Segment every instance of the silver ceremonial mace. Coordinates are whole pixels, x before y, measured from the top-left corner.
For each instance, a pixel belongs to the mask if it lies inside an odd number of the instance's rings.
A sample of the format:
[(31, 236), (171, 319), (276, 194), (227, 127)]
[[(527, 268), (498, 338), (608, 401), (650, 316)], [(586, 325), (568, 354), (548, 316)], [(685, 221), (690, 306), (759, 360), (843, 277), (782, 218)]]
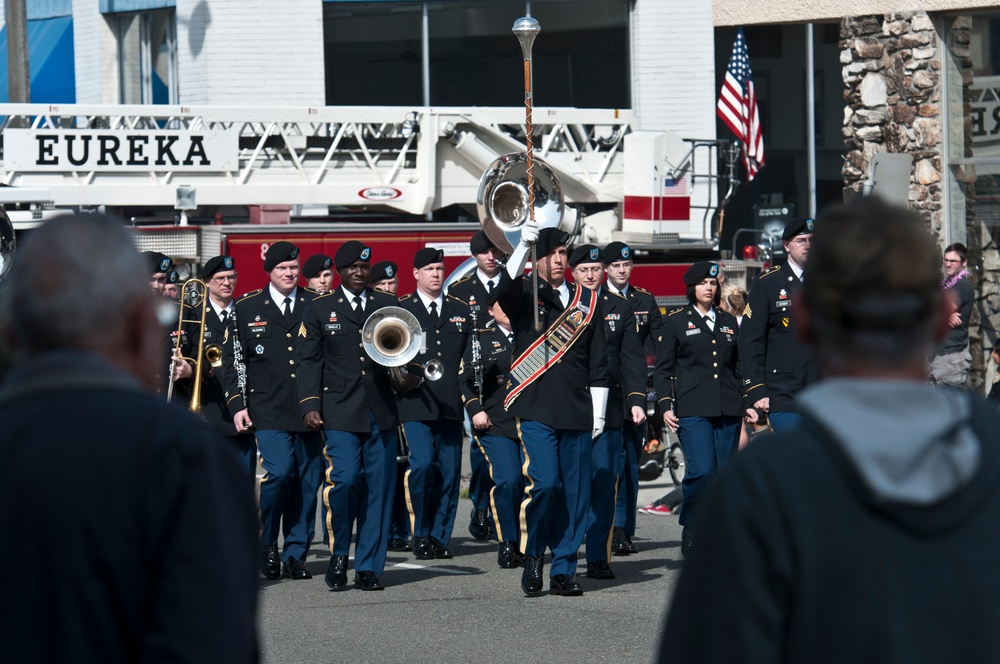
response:
[[(540, 31), (540, 26), (537, 20), (529, 16), (520, 18), (515, 21), (512, 30), (520, 44), (523, 57), (525, 118), (528, 191), (528, 202), (529, 220), (534, 223), (535, 215), (535, 200), (533, 166), (532, 109), (531, 52), (534, 40)], [(534, 328), (537, 333), (541, 328), (537, 306), (538, 290), (537, 255), (536, 243), (532, 243), (531, 250), (533, 292), (535, 301), (533, 306), (534, 316)]]

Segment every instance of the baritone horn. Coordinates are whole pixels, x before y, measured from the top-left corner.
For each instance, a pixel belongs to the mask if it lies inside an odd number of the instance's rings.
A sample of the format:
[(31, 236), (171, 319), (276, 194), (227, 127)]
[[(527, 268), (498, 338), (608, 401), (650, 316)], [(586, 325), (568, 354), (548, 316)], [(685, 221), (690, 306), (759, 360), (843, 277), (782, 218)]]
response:
[[(408, 311), (400, 307), (391, 306), (382, 308), (373, 313), (366, 321), (361, 330), (363, 348), (376, 363), (389, 368), (390, 378), (394, 391), (404, 392), (417, 388), (420, 383), (413, 384), (413, 377), (403, 367), (416, 357), (418, 353), (426, 348), (425, 335), (416, 317)], [(423, 365), (424, 380), (437, 381), (443, 376), (444, 368), (440, 360), (433, 359)]]

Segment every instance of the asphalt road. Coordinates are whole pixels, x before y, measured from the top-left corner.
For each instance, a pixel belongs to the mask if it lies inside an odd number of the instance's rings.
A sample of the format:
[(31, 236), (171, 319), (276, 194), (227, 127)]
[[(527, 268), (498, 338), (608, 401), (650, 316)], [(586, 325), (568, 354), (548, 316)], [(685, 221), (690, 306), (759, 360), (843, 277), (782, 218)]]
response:
[[(382, 592), (362, 592), (349, 583), (349, 591), (329, 592), (323, 581), (329, 555), (317, 541), (306, 562), (315, 578), (303, 581), (260, 581), (259, 633), (265, 663), (346, 662), (554, 662), (650, 662), (657, 651), (663, 618), (681, 567), (680, 532), (676, 516), (639, 515), (636, 542), (639, 554), (611, 559), (617, 579), (601, 582), (585, 578), (585, 561), (581, 549), (578, 578), (586, 591), (582, 597), (548, 596), (546, 567), (546, 592), (539, 598), (526, 598), (520, 590), (521, 569), (505, 570), (496, 566), (496, 544), (477, 542), (467, 532), (472, 503), (463, 497), (450, 549), (456, 556), (450, 560), (417, 561), (408, 553), (389, 553)], [(640, 485), (639, 505), (645, 505), (673, 488), (668, 476)], [(353, 581), (353, 560), (348, 579)]]

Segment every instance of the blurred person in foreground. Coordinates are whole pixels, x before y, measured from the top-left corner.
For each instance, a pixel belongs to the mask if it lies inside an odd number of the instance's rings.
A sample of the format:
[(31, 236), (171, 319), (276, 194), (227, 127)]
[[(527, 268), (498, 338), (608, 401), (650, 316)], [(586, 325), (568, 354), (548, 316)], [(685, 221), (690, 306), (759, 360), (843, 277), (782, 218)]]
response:
[[(7, 309), (0, 316), (20, 362), (0, 388), (0, 454), (5, 462), (0, 527), (13, 538), (0, 551), (0, 564), (11, 572), (0, 586), (0, 650), (7, 661), (139, 662), (252, 662), (258, 657), (255, 630), (256, 584), (254, 503), (251, 488), (230, 447), (197, 418), (154, 394), (163, 330), (156, 316), (157, 302), (146, 283), (147, 269), (124, 228), (114, 220), (96, 215), (60, 217), (33, 231), (4, 287)], [(53, 414), (73, 427), (46, 426)]]
[(794, 428), (762, 438), (732, 460), (704, 501), (702, 518), (713, 525), (698, 540), (698, 555), (685, 563), (667, 620), (659, 661), (684, 662), (996, 662), (1000, 657), (1000, 577), (995, 562), (1000, 556), (1000, 448), (991, 442), (1000, 423), (996, 410), (980, 398), (959, 390), (933, 388), (924, 384), (924, 358), (947, 333), (951, 306), (942, 295), (937, 249), (919, 216), (867, 197), (828, 212), (817, 225), (803, 289), (797, 303), (799, 335), (814, 351), (825, 380), (800, 393), (802, 419)]

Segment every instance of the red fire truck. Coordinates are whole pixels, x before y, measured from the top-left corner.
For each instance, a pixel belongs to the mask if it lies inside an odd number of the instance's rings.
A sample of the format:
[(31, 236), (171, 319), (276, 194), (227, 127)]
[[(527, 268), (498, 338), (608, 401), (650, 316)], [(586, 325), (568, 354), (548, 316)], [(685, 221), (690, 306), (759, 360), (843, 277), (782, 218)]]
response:
[[(259, 268), (266, 246), (280, 238), (298, 244), (305, 257), (317, 252), (332, 255), (343, 241), (356, 238), (372, 246), (374, 260), (392, 260), (400, 266), (402, 293), (413, 288), (410, 260), (419, 247), (432, 246), (443, 248), (449, 272), (469, 258), (468, 243), (482, 214), (478, 199), (484, 172), (502, 155), (524, 150), (523, 108), (330, 107), (318, 108), (249, 108), (0, 104), (2, 152), (0, 203), (7, 203), (16, 228), (24, 228), (61, 210), (104, 211), (133, 220), (138, 248), (165, 252), (192, 274), (210, 257), (225, 252), (237, 258), (241, 292), (262, 286), (267, 278)], [(726, 141), (684, 139), (670, 132), (639, 131), (631, 111), (614, 109), (535, 108), (534, 117), (535, 158), (549, 166), (554, 178), (542, 197), (561, 197), (566, 203), (560, 226), (570, 233), (572, 244), (624, 241), (632, 247), (637, 265), (633, 282), (658, 294), (663, 305), (684, 294), (680, 276), (693, 259), (721, 257), (719, 212), (736, 188), (733, 145)], [(728, 260), (731, 276), (739, 278), (746, 264)]]

